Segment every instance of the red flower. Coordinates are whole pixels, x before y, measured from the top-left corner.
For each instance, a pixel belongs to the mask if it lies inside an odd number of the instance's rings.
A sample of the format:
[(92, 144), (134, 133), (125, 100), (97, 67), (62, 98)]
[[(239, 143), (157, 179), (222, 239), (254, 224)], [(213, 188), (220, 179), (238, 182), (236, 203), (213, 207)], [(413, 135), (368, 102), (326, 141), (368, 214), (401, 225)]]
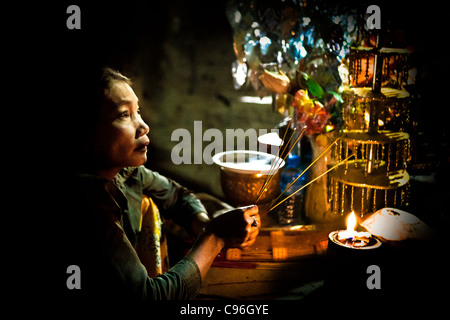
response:
[(320, 102), (311, 100), (308, 96), (307, 91), (303, 90), (298, 90), (295, 95), (292, 105), (297, 111), (298, 116), (297, 120), (299, 124), (303, 124), (306, 128), (305, 134), (309, 135), (322, 133), (324, 130), (330, 116), (324, 106)]

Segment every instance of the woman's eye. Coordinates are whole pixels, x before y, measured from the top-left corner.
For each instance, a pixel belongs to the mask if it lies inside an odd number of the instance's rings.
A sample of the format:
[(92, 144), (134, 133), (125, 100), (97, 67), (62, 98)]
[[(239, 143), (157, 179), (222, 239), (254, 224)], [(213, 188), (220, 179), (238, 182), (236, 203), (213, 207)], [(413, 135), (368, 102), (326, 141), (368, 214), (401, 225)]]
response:
[(129, 117), (129, 112), (127, 111), (125, 111), (119, 114), (120, 119), (121, 118), (125, 118)]

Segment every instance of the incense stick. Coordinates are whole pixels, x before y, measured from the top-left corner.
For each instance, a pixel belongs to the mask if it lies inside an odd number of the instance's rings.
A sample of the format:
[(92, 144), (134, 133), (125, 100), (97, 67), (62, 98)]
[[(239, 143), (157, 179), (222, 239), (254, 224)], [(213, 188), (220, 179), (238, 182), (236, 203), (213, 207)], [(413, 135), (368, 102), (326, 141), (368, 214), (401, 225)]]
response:
[(272, 201), (272, 204), (276, 202), (293, 184), (310, 168), (322, 157), (326, 154), (326, 152), (341, 138), (339, 137), (338, 137), (317, 157), (312, 161), (310, 165), (301, 172), (285, 189), (281, 192), (279, 196)]
[[(270, 176), (274, 169), (280, 158), (279, 157), (284, 151), (287, 147), (289, 143), (288, 142), (285, 146), (284, 144), (287, 132), (288, 132), (292, 119), (291, 117), (288, 122), (287, 126), (282, 139), (282, 145), (284, 145), (284, 148), (282, 152), (281, 151), (282, 146), (280, 144), (280, 147), (278, 148), (276, 156), (271, 166), (263, 184), (258, 193), (257, 200), (256, 198), (256, 203), (258, 202), (262, 195), (267, 185), (268, 185)], [(292, 137), (292, 134), (289, 140), (289, 142)]]
[[(273, 163), (272, 163), (270, 168), (268, 174), (267, 174), (263, 184), (258, 193), (258, 195), (255, 203), (257, 203), (260, 198), (262, 195), (263, 191), (266, 187), (268, 184), (269, 177), (270, 175), (273, 171), (273, 169), (278, 161), (281, 148), (281, 144), (280, 147), (278, 149), (277, 154), (274, 159)], [(289, 127), (289, 125), (288, 123), (288, 127), (287, 127), (283, 136), (282, 142), (284, 143), (284, 140)], [(290, 124), (291, 119), (290, 118), (289, 122)]]
[[(291, 117), (288, 122), (287, 126), (282, 139), (282, 143), (278, 149), (277, 152), (276, 156), (273, 162), (269, 171), (269, 176), (276, 164), (279, 160), (279, 158), (287, 147), (288, 145), (287, 143), (285, 146), (284, 144), (287, 132), (288, 132), (292, 119)], [(263, 186), (266, 186), (267, 184), (268, 176), (266, 176), (266, 178), (265, 182)], [(283, 151), (281, 151), (282, 147), (281, 145), (284, 145)], [(261, 188), (259, 194), (264, 189), (262, 188)], [(292, 138), (292, 135), (288, 142), (289, 144), (290, 139)]]
[[(277, 169), (278, 170), (283, 162), (284, 161), (285, 161), (294, 147), (298, 142), (302, 136), (306, 129), (306, 127), (302, 129), (302, 130), (299, 134), (294, 142), (288, 151), (284, 156), (284, 157), (280, 163), (280, 164)], [(262, 188), (262, 192), (260, 191), (261, 194), (258, 197), (256, 201), (256, 203), (259, 201), (262, 195), (266, 190), (266, 188), (270, 183), (272, 180), (274, 176), (273, 172), (269, 177), (267, 184)], [(288, 142), (285, 149), (289, 146), (289, 143), (295, 133), (295, 130)]]
[(349, 159), (349, 158), (354, 156), (354, 154), (351, 154), (351, 155), (323, 173), (317, 177), (310, 181), (288, 196), (281, 201), (274, 205), (270, 207), (268, 211), (266, 212), (263, 213), (266, 214), (271, 211), (285, 201), (303, 189), (323, 176), (336, 168), (341, 165)]

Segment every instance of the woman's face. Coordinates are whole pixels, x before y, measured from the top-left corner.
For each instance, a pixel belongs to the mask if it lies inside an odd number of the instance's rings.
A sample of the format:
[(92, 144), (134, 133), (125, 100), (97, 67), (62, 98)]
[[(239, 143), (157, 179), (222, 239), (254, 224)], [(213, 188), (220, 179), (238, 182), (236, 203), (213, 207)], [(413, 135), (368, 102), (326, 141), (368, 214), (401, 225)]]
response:
[(129, 166), (139, 166), (144, 164), (147, 160), (147, 147), (149, 143), (149, 139), (147, 135), (149, 131), (149, 126), (141, 119), (138, 103), (138, 99), (131, 87), (126, 82), (120, 81), (113, 81), (109, 89), (105, 89), (105, 98), (99, 116), (99, 124), (96, 129), (93, 145), (97, 164), (106, 168), (115, 168), (119, 169)]

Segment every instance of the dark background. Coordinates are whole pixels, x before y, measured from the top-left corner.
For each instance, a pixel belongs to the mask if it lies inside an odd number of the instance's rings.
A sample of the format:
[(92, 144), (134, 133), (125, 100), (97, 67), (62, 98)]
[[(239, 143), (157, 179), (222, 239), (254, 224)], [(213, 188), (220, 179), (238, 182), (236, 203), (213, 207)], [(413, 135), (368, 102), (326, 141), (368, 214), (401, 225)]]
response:
[[(169, 153), (176, 143), (169, 140), (175, 128), (193, 129), (193, 121), (201, 120), (204, 128), (244, 128), (273, 128), (281, 119), (280, 115), (273, 113), (270, 106), (241, 104), (238, 97), (256, 94), (250, 89), (234, 90), (231, 77), (231, 63), (235, 58), (232, 47), (233, 35), (225, 14), (226, 0), (214, 1), (163, 1), (89, 2), (85, 1), (77, 2), (81, 9), (81, 30), (67, 30), (66, 25), (68, 3), (36, 5), (36, 11), (32, 11), (34, 26), (24, 30), (23, 37), (15, 40), (27, 44), (27, 62), (31, 61), (32, 74), (21, 74), (21, 79), (44, 84), (46, 100), (55, 104), (57, 115), (69, 118), (74, 110), (65, 110), (64, 105), (69, 97), (60, 93), (67, 92), (65, 85), (78, 76), (83, 81), (81, 72), (99, 64), (111, 65), (133, 79), (135, 91), (139, 97), (144, 118), (150, 126), (150, 146), (148, 166), (172, 177), (197, 191), (206, 191), (223, 199), (223, 194), (220, 189), (218, 167), (205, 165), (173, 165)], [(417, 84), (412, 90), (415, 100), (411, 107), (411, 126), (412, 160), (407, 171), (414, 176), (428, 176), (424, 179), (412, 180), (410, 211), (419, 216), (435, 228), (442, 229), (442, 221), (448, 222), (444, 199), (450, 194), (448, 185), (449, 149), (449, 118), (447, 78), (449, 67), (447, 51), (448, 38), (445, 11), (437, 2), (377, 1), (381, 9), (382, 31), (386, 31), (387, 46), (405, 45), (414, 50), (412, 59), (418, 70)], [(47, 162), (60, 164), (71, 163), (64, 151), (71, 147), (64, 146), (59, 154), (58, 148), (52, 148), (57, 154)], [(64, 136), (64, 117), (56, 130), (50, 125), (42, 129), (53, 135)], [(371, 2), (347, 2), (341, 5), (364, 10)], [(321, 6), (327, 1), (318, 1)], [(337, 7), (336, 1), (329, 4)]]
[[(51, 3), (17, 3), (3, 12), (6, 56), (3, 61), (4, 73), (12, 88), (6, 92), (13, 101), (5, 111), (5, 124), (13, 124), (15, 129), (7, 132), (5, 146), (12, 168), (25, 174), (8, 176), (8, 181), (13, 181), (12, 193), (20, 196), (9, 200), (15, 212), (27, 211), (30, 217), (13, 215), (13, 226), (29, 225), (23, 228), (12, 227), (16, 239), (17, 229), (28, 235), (17, 242), (27, 253), (24, 274), (47, 257), (41, 254), (42, 247), (56, 248), (57, 239), (52, 238), (54, 228), (58, 228), (57, 217), (63, 211), (53, 199), (58, 196), (69, 202), (71, 196), (55, 189), (54, 180), (59, 182), (71, 160), (67, 158), (71, 147), (65, 142), (65, 124), (74, 110), (65, 109), (66, 101), (72, 98), (64, 94), (74, 77), (80, 77), (80, 71), (99, 64), (109, 64), (134, 79), (136, 92), (141, 99), (144, 117), (151, 127), (151, 146), (148, 166), (172, 177), (197, 191), (207, 191), (222, 198), (217, 167), (202, 165), (174, 166), (170, 159), (171, 143), (170, 135), (174, 128), (191, 128), (194, 120), (204, 120), (204, 127), (231, 128), (272, 128), (281, 118), (273, 113), (270, 106), (250, 106), (241, 104), (238, 98), (243, 95), (253, 95), (252, 91), (234, 91), (231, 76), (231, 62), (235, 59), (232, 46), (232, 31), (225, 15), (225, 1), (173, 1), (74, 2), (62, 1)], [(414, 124), (411, 132), (413, 160), (408, 170), (411, 175), (427, 177), (426, 180), (411, 180), (411, 204), (408, 211), (415, 214), (444, 236), (449, 224), (447, 201), (450, 197), (449, 176), (449, 94), (448, 20), (445, 5), (437, 1), (373, 1), (381, 7), (383, 25), (403, 30), (406, 41), (416, 48), (415, 57), (420, 76), (416, 88), (417, 103), (411, 111)], [(67, 30), (66, 25), (66, 7), (75, 3), (81, 7), (81, 30)], [(50, 280), (41, 275), (42, 288)]]

